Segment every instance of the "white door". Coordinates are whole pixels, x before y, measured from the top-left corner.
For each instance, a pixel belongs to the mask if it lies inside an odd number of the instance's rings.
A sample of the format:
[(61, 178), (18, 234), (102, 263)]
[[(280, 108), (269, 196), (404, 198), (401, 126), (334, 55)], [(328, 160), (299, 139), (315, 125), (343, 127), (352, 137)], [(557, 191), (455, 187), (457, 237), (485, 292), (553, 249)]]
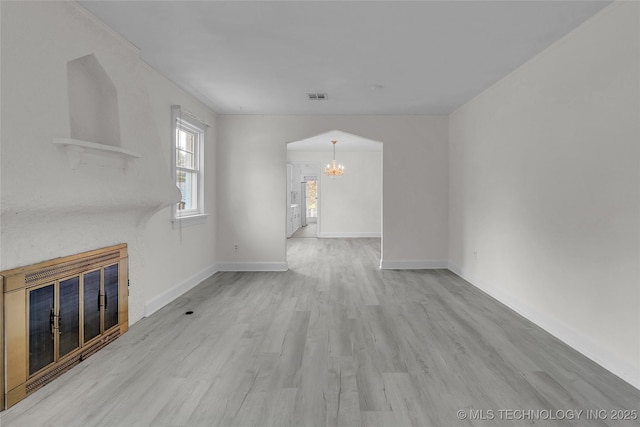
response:
[(304, 180), (306, 183), (306, 219), (308, 223), (316, 223), (317, 221), (318, 212), (317, 205), (318, 207), (317, 186), (317, 176), (304, 176)]

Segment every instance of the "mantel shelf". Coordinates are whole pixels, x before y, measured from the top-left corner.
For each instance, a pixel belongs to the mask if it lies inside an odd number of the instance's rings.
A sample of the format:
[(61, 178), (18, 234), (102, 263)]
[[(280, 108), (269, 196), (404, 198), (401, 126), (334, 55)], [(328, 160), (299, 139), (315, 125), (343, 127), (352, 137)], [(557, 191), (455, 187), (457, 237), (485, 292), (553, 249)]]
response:
[(67, 155), (71, 169), (76, 169), (80, 165), (82, 157), (82, 153), (86, 152), (106, 157), (118, 158), (123, 161), (123, 169), (126, 170), (130, 160), (141, 158), (141, 154), (118, 147), (86, 141), (67, 138), (53, 138), (53, 144), (64, 146), (67, 150)]

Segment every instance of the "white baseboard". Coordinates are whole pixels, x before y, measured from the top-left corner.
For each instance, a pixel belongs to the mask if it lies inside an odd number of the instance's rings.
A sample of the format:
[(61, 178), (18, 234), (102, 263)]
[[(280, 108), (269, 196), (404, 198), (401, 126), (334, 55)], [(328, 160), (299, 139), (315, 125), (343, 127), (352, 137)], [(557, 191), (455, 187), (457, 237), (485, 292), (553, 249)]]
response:
[(268, 271), (288, 271), (288, 266), (287, 262), (223, 262), (217, 264), (218, 271), (231, 272), (244, 272), (259, 271), (263, 272)]
[(380, 269), (397, 270), (426, 269), (444, 269), (448, 268), (448, 260), (430, 259), (425, 259), (423, 260), (381, 260), (380, 265)]
[(318, 232), (318, 238), (381, 238), (381, 232)]
[(153, 298), (145, 303), (145, 317), (147, 317), (185, 293), (218, 271), (216, 263), (203, 270), (157, 296)]
[(640, 368), (624, 360), (607, 350), (607, 348), (595, 342), (591, 338), (567, 325), (556, 318), (542, 312), (514, 297), (502, 288), (472, 277), (463, 269), (453, 263), (449, 263), (449, 270), (532, 322), (601, 366), (630, 384), (640, 390)]

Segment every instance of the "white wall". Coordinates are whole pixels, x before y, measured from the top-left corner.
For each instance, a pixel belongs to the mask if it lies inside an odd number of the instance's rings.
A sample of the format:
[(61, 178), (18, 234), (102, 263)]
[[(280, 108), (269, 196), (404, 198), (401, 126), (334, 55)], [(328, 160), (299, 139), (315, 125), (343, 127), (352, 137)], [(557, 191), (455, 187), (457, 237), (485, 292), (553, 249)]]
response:
[(449, 253), (451, 268), (635, 386), (640, 387), (640, 164), (640, 64), (639, 3), (629, 2), (612, 5), (450, 116), (450, 198)]
[[(150, 307), (156, 308), (209, 272), (215, 260), (215, 185), (207, 186), (207, 211), (213, 214), (200, 224), (181, 230), (171, 227), (169, 206), (179, 195), (171, 177), (170, 159), (170, 104), (180, 104), (214, 124), (215, 115), (146, 66), (139, 58), (137, 50), (72, 2), (1, 2), (1, 86), (1, 200), (0, 269), (7, 269), (123, 242), (129, 244), (130, 268), (130, 323), (140, 319)], [(67, 82), (67, 62), (93, 53), (116, 87), (122, 148), (140, 153), (142, 158), (132, 161), (127, 172), (107, 163), (90, 158), (76, 169), (70, 168), (64, 148), (52, 145), (53, 138), (70, 137), (70, 124)], [(205, 161), (211, 183), (215, 170), (215, 128), (208, 133)]]
[[(317, 176), (320, 182), (319, 203), (320, 212), (319, 237), (376, 237), (381, 235), (382, 181), (382, 153), (371, 151), (348, 152), (338, 150), (336, 156), (337, 161), (345, 165), (345, 175), (340, 177), (329, 177), (321, 173)], [(289, 162), (315, 162), (324, 167), (332, 158), (332, 152), (319, 152), (287, 151), (287, 158)]]
[[(286, 268), (285, 260), (286, 144), (336, 129), (384, 143), (383, 174), (383, 256), (385, 267), (404, 266), (446, 266), (448, 230), (448, 119), (444, 117), (414, 116), (320, 116), (316, 117), (296, 116), (280, 117), (258, 116), (218, 116), (218, 168), (220, 173), (218, 183), (219, 232), (217, 248), (220, 260), (235, 268), (265, 261), (261, 268)], [(239, 244), (239, 251), (233, 252), (233, 244)]]

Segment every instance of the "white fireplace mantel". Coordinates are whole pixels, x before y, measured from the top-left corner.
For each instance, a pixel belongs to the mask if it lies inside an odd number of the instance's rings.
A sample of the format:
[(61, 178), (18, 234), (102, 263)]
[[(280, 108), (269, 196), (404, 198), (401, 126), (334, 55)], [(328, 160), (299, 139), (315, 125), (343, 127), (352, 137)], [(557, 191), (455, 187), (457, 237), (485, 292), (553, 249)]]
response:
[(53, 144), (64, 146), (66, 149), (67, 158), (71, 169), (77, 169), (82, 162), (84, 153), (88, 153), (102, 157), (120, 159), (122, 162), (122, 169), (126, 171), (131, 160), (141, 158), (141, 154), (115, 146), (108, 145), (92, 142), (68, 138), (53, 138)]

